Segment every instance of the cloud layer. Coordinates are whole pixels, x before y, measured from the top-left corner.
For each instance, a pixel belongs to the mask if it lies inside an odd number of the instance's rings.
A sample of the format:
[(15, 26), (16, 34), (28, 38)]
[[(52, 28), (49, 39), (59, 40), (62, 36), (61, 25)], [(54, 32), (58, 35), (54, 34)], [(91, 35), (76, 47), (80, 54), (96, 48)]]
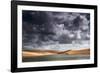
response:
[(83, 44), (87, 42), (89, 42), (90, 38), (90, 14), (88, 13), (80, 13), (64, 12), (56, 12), (40, 11), (25, 11), (25, 10), (21, 13), (23, 13), (22, 20), (23, 24), (22, 22), (22, 29), (23, 33), (22, 36), (23, 34), (22, 40), (23, 48), (26, 49), (38, 48), (39, 47), (55, 44), (72, 44), (74, 43), (79, 44)]

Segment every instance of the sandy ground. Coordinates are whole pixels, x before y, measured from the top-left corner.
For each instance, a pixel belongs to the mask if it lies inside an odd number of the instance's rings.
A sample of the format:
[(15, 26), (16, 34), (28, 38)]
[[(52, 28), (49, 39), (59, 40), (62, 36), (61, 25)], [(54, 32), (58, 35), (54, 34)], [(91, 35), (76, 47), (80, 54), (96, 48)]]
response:
[(34, 57), (47, 55), (53, 55), (57, 53), (44, 52), (33, 52), (23, 51), (22, 53), (23, 57)]
[(74, 50), (60, 51), (56, 51), (50, 50), (42, 51), (38, 50), (28, 51), (23, 51), (22, 54), (23, 57), (36, 57), (40, 56), (53, 55), (60, 54), (73, 55), (90, 55), (90, 49), (84, 49), (80, 50)]

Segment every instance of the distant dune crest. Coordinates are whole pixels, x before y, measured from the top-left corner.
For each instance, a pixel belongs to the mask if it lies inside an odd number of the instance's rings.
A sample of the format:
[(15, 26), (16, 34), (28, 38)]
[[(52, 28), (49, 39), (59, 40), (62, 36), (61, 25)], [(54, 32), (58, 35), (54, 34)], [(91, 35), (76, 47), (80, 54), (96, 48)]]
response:
[(72, 55), (90, 55), (90, 49), (88, 47), (87, 49), (75, 50), (68, 50), (64, 51), (50, 50), (34, 50), (28, 51), (30, 50), (24, 50), (22, 53), (23, 57), (34, 57), (41, 56), (52, 55), (59, 54), (57, 55), (61, 54)]

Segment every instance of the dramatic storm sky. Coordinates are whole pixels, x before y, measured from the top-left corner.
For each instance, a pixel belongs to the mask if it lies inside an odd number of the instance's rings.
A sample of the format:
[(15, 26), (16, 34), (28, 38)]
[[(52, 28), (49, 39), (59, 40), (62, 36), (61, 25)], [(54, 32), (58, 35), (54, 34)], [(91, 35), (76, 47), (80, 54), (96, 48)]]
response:
[(22, 13), (22, 39), (23, 49), (31, 49), (49, 45), (60, 44), (83, 44), (87, 42), (89, 42), (90, 38), (90, 14), (88, 13), (83, 13), (67, 12), (58, 12), (42, 11), (31, 11), (23, 10)]

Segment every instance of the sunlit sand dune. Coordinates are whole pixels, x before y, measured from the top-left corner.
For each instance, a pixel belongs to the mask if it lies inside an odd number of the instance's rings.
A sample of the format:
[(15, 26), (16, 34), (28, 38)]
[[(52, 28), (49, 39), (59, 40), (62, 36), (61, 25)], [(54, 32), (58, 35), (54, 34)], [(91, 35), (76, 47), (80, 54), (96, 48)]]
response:
[(83, 49), (79, 50), (73, 50), (61, 51), (51, 50), (47, 50), (43, 51), (39, 50), (25, 51), (22, 52), (22, 56), (25, 57), (33, 57), (44, 56), (51, 55), (60, 54), (73, 55), (90, 55), (90, 49)]
[(90, 55), (90, 49), (83, 49), (81, 50), (70, 50), (63, 52), (64, 54), (73, 55)]
[(54, 51), (31, 51), (33, 52), (27, 51), (23, 51), (22, 54), (23, 57), (36, 57), (40, 56), (53, 55), (58, 53)]

